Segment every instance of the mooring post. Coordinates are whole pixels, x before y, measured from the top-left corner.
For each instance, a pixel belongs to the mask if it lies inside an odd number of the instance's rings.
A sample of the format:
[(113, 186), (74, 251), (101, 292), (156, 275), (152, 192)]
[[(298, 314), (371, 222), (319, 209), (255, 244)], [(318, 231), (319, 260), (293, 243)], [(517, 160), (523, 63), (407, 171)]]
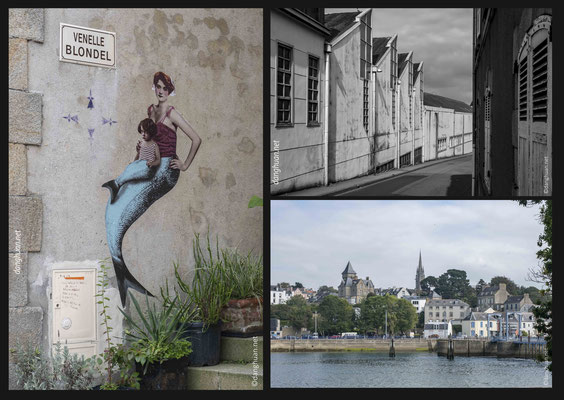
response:
[(452, 337), (449, 333), (448, 340), (447, 355), (447, 359), (452, 360), (454, 359), (454, 349)]
[(391, 344), (389, 352), (389, 357), (395, 357), (395, 355), (394, 340), (392, 336)]

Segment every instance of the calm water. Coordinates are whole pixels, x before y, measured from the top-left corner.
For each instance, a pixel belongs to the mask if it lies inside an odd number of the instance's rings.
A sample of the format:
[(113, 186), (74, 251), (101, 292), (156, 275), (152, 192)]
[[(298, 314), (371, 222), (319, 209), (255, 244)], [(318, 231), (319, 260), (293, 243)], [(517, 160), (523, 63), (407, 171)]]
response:
[(544, 364), (533, 360), (512, 358), (508, 359), (500, 359), (493, 357), (457, 357), (453, 360), (448, 360), (433, 353), (396, 353), (396, 358), (389, 358), (387, 352), (361, 353), (338, 352), (332, 353), (271, 353), (271, 387), (328, 387), (332, 388), (341, 387), (367, 388), (372, 387), (498, 387), (552, 387), (552, 374), (545, 370)]

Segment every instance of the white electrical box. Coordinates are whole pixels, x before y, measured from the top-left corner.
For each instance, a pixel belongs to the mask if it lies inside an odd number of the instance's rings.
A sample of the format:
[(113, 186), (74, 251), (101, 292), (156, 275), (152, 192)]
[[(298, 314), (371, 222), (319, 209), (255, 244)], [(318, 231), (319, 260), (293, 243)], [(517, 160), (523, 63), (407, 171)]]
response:
[(82, 354), (89, 357), (95, 354), (97, 338), (96, 286), (97, 270), (93, 269), (77, 269), (53, 270), (52, 283), (52, 308), (53, 312), (52, 329), (52, 343), (60, 342), (68, 347), (71, 352)]

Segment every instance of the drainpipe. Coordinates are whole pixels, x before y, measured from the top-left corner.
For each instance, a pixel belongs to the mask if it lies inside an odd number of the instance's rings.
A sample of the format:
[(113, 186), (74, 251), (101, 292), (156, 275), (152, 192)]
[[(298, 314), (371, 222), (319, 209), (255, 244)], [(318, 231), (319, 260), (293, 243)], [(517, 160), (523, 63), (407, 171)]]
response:
[(415, 157), (414, 153), (415, 147), (415, 130), (414, 109), (414, 104), (415, 100), (414, 97), (415, 87), (413, 87), (412, 90), (411, 97), (410, 102), (411, 100), (411, 119), (412, 139), (412, 150), (411, 154), (412, 160), (412, 165), (415, 165)]
[(328, 142), (329, 130), (329, 94), (330, 64), (331, 44), (327, 43), (325, 45), (325, 78), (324, 101), (324, 184), (326, 187), (329, 183), (328, 172), (328, 163), (329, 161), (328, 156), (329, 146)]
[(396, 89), (395, 87), (396, 93), (396, 135), (397, 136), (396, 143), (396, 168), (399, 169), (400, 167), (400, 146), (401, 122), (400, 113), (399, 115), (401, 109), (400, 104), (401, 97), (400, 96), (400, 87), (401, 81), (398, 79), (396, 83)]

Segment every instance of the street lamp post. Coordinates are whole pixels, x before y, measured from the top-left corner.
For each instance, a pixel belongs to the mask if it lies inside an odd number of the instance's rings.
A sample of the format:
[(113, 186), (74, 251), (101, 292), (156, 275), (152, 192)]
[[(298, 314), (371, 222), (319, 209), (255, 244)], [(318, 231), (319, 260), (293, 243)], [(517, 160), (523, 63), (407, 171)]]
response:
[(314, 335), (315, 335), (319, 334), (317, 332), (317, 311), (314, 311), (314, 320), (315, 326)]

